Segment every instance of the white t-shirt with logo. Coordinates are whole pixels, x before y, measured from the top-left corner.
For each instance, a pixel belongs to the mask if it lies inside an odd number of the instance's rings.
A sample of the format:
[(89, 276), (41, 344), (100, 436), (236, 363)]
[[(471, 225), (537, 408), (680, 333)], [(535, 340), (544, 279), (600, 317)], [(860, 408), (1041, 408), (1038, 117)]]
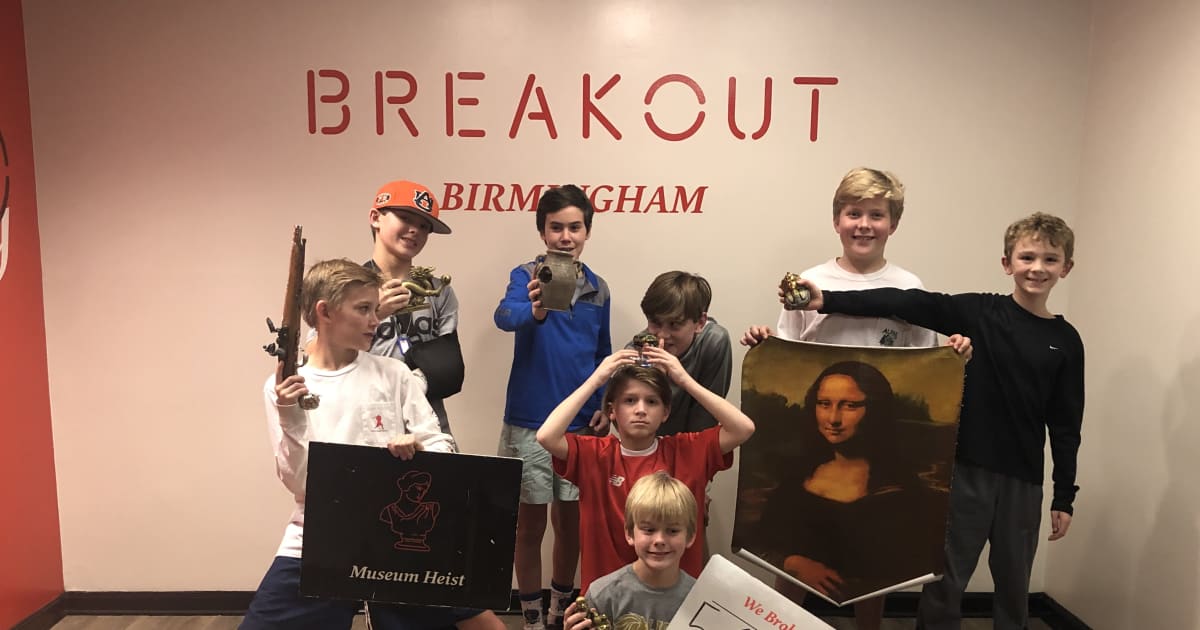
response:
[[(783, 309), (778, 320), (777, 335), (783, 339), (841, 345), (876, 347), (929, 347), (937, 345), (937, 335), (933, 331), (910, 324), (902, 320), (878, 317), (861, 317), (838, 314), (823, 314), (813, 311)], [(848, 291), (878, 288), (924, 289), (918, 276), (888, 262), (878, 271), (868, 274), (859, 274), (848, 271), (839, 266), (835, 258), (800, 273), (803, 278), (811, 281), (822, 290)]]

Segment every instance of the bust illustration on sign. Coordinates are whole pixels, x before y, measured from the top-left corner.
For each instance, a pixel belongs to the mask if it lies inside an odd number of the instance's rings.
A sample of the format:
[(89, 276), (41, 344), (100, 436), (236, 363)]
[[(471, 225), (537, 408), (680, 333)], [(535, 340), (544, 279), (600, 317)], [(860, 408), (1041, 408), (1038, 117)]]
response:
[(401, 493), (400, 498), (384, 507), (380, 514), (380, 520), (388, 524), (392, 532), (398, 536), (398, 540), (393, 545), (396, 550), (427, 552), (431, 550), (426, 539), (429, 533), (435, 526), (440, 510), (440, 504), (435, 501), (425, 501), (424, 499), (432, 484), (432, 478), (429, 473), (413, 470), (407, 472), (395, 482)]

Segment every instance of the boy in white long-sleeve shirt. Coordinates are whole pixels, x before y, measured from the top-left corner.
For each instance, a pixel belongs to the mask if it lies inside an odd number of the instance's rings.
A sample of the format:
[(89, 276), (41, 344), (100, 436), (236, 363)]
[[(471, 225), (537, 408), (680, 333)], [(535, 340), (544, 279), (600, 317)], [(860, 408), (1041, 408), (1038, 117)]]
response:
[[(453, 438), (439, 430), (439, 420), (425, 397), (423, 386), (404, 363), (367, 353), (376, 329), (380, 279), (378, 272), (343, 259), (315, 263), (304, 276), (301, 308), (305, 322), (319, 332), (309, 351), (309, 360), (296, 374), (280, 381), (278, 374), (268, 377), (264, 390), (268, 426), (280, 479), (295, 497), (296, 505), (275, 558), (254, 597), (241, 628), (350, 628), (360, 605), (356, 602), (304, 598), (298, 594), (309, 442), (316, 441), (385, 447), (395, 456), (409, 460), (417, 450), (454, 452)], [(384, 605), (369, 606), (374, 628), (428, 628), (456, 625), (463, 630), (491, 630), (504, 627), (492, 612), (473, 609)], [(305, 411), (296, 403), (308, 393), (319, 396), (319, 407)]]

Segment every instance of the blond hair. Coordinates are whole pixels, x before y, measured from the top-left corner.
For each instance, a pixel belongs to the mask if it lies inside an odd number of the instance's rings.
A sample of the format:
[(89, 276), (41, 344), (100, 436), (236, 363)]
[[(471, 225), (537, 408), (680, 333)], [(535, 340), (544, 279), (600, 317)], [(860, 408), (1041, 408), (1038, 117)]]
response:
[(301, 310), (304, 322), (315, 329), (317, 320), (315, 310), (317, 302), (324, 300), (333, 308), (340, 306), (348, 290), (359, 286), (378, 287), (382, 284), (382, 278), (377, 271), (344, 258), (320, 261), (312, 265), (304, 275), (301, 296)]
[(627, 534), (631, 535), (639, 523), (650, 523), (670, 525), (677, 524), (685, 526), (689, 539), (696, 535), (698, 506), (695, 496), (684, 483), (672, 477), (666, 471), (659, 471), (641, 478), (633, 486), (625, 504), (625, 522)]
[(1043, 240), (1052, 247), (1062, 247), (1066, 263), (1073, 261), (1074, 235), (1070, 227), (1059, 217), (1040, 212), (1036, 212), (1009, 225), (1005, 232), (1004, 239), (1004, 257), (1010, 257), (1017, 241), (1028, 236), (1034, 240)]
[(888, 201), (891, 222), (893, 226), (900, 220), (904, 207), (905, 188), (897, 176), (890, 172), (861, 167), (850, 170), (844, 177), (835, 192), (833, 200), (833, 215), (836, 220), (843, 206), (861, 201), (881, 197)]

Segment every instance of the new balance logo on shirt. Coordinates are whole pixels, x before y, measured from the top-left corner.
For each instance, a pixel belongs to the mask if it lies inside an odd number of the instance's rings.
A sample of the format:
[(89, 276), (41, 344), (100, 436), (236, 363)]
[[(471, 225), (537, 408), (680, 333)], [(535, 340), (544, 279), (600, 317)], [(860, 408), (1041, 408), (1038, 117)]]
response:
[(622, 486), (625, 481), (625, 477), (617, 475), (611, 475), (609, 479), (611, 485), (618, 487)]

